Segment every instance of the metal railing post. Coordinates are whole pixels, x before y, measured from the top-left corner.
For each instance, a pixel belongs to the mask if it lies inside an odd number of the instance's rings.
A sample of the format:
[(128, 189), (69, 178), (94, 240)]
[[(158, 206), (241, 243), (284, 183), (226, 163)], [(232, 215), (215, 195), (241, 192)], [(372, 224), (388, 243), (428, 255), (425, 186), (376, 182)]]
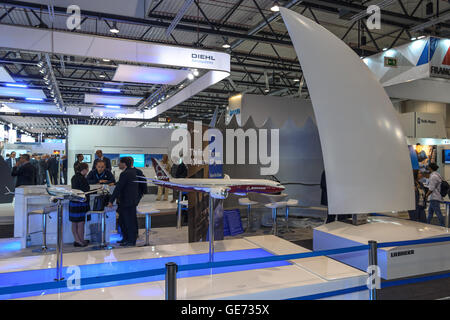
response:
[(450, 206), (450, 202), (445, 202), (446, 208), (446, 216), (445, 227), (448, 228), (449, 226), (449, 222)]
[(45, 211), (45, 209), (42, 216), (43, 237), (42, 250), (42, 251), (46, 251), (47, 249), (47, 240), (46, 236), (47, 230), (47, 215)]
[(210, 193), (209, 198), (209, 262), (213, 262), (214, 260), (214, 213), (213, 202), (213, 198)]
[(182, 192), (180, 189), (178, 197), (177, 219), (177, 229), (181, 229), (182, 225), (181, 221), (182, 215), (182, 207), (181, 203), (182, 199)]
[(369, 276), (369, 280), (371, 281), (369, 289), (369, 300), (377, 300), (377, 291), (376, 287), (377, 277), (379, 277), (378, 273), (377, 254), (377, 242), (372, 240), (368, 242), (369, 246), (369, 268), (368, 270), (370, 271)]
[(177, 264), (173, 262), (168, 262), (170, 263), (166, 263), (165, 288), (165, 300), (176, 300), (177, 296), (177, 274), (178, 268)]
[(62, 200), (58, 200), (57, 205), (57, 239), (56, 254), (57, 258), (56, 271), (56, 277), (55, 281), (61, 281), (65, 278), (62, 277), (63, 259), (63, 209)]

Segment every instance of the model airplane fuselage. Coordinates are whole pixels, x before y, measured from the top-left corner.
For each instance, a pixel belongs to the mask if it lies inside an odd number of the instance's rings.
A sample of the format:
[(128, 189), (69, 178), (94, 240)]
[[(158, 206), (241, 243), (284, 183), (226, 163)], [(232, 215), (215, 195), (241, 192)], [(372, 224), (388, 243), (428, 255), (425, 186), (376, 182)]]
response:
[(84, 192), (80, 190), (74, 189), (69, 189), (62, 187), (54, 186), (51, 184), (49, 175), (47, 170), (46, 174), (47, 178), (47, 185), (46, 189), (47, 193), (51, 196), (51, 200), (68, 200), (78, 202), (86, 202), (86, 194), (95, 193), (103, 188), (92, 190), (88, 192)]
[(228, 178), (222, 179), (212, 179), (178, 178), (172, 178), (160, 164), (156, 159), (152, 158), (152, 162), (156, 173), (156, 179), (144, 178), (151, 181), (156, 185), (182, 191), (190, 192), (194, 191), (210, 193), (213, 198), (224, 199), (231, 193), (239, 195), (245, 195), (250, 192), (259, 193), (266, 193), (273, 194), (281, 192), (286, 188), (280, 183), (275, 181), (262, 179), (232, 179)]

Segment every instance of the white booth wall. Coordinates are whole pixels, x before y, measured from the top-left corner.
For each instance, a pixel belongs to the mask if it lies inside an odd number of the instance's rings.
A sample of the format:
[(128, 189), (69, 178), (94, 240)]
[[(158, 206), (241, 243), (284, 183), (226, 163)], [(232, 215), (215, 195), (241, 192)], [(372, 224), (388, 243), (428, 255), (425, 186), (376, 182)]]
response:
[[(68, 129), (67, 142), (68, 164), (68, 175), (69, 179), (74, 174), (73, 165), (76, 160), (76, 154), (91, 154), (92, 160), (88, 167), (92, 170), (92, 165), (95, 158), (95, 151), (99, 149), (105, 154), (168, 154), (171, 144), (171, 134), (174, 129), (158, 128), (140, 128), (132, 127), (110, 126), (69, 125)], [(148, 177), (152, 177), (155, 175), (152, 166), (143, 169), (144, 174)], [(119, 173), (117, 169), (112, 168), (117, 180)]]

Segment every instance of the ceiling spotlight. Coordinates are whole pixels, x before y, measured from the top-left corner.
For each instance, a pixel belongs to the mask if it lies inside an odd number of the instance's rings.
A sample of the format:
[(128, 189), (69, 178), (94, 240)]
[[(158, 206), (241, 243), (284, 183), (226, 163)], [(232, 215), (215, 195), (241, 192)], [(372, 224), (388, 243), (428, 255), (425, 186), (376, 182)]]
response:
[(188, 77), (189, 80), (193, 80), (195, 78), (194, 75), (195, 74), (189, 73), (187, 77)]
[(41, 60), (37, 65), (39, 68), (42, 68), (44, 64)]
[(419, 40), (422, 39), (426, 37), (425, 35), (422, 35), (416, 38)]
[(266, 88), (266, 89), (263, 91), (267, 93), (271, 90)]
[(387, 51), (389, 49), (387, 48), (383, 48), (383, 51)]
[(108, 59), (104, 58), (106, 59), (101, 59), (105, 62), (110, 62), (112, 60)]
[(227, 42), (225, 42), (222, 46), (223, 48), (228, 49), (232, 46)]
[(193, 74), (195, 77), (199, 76), (199, 71), (196, 69), (193, 70)]
[(300, 79), (297, 78), (292, 81), (296, 82), (300, 82)]
[(280, 7), (279, 6), (278, 1), (274, 1), (274, 2), (273, 6), (269, 9), (273, 12), (278, 12), (280, 11)]
[(116, 34), (120, 32), (118, 28), (117, 29), (117, 24), (118, 23), (114, 22), (112, 27), (110, 28), (110, 32)]
[(412, 41), (418, 40), (417, 39), (416, 37), (412, 37), (411, 40)]
[(105, 78), (105, 75), (101, 74), (103, 75), (99, 75), (100, 78)]

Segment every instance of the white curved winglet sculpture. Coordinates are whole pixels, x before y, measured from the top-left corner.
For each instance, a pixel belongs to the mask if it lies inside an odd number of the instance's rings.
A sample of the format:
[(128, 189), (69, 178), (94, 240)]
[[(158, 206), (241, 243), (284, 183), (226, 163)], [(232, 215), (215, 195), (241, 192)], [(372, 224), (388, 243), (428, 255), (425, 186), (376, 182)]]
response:
[(290, 35), (300, 62), (310, 94), (318, 127), (323, 155), (327, 183), (329, 214), (351, 214), (408, 210), (413, 209), (415, 204), (411, 163), (405, 137), (392, 104), (379, 82), (356, 53), (342, 41), (326, 29), (309, 19), (288, 9), (280, 8), (281, 13)]

